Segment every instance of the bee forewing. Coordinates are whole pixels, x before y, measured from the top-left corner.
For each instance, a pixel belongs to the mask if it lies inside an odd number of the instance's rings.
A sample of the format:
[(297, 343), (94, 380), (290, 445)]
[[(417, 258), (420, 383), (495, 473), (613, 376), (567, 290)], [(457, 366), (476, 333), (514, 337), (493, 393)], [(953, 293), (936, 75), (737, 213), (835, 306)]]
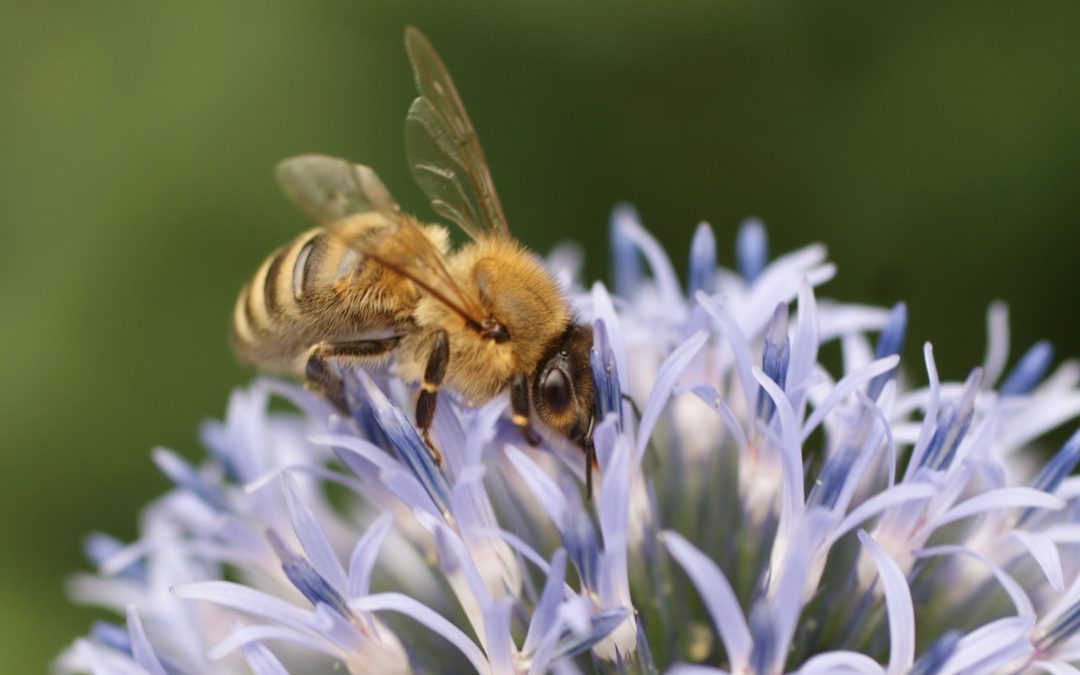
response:
[(510, 237), (505, 218), (482, 148), (453, 82), (442, 61), (426, 37), (413, 26), (406, 29), (406, 46), (421, 96), (411, 105), (406, 122), (406, 152), (414, 178), (430, 200), (435, 210), (458, 225), (474, 239), (487, 235)]

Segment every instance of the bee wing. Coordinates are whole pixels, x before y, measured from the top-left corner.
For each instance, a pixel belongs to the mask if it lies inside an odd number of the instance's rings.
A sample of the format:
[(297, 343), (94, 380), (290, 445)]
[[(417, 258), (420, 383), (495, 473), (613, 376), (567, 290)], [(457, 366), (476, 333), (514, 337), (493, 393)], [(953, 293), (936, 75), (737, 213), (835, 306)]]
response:
[(474, 240), (486, 235), (508, 238), (510, 234), (479, 140), (453, 83), (442, 61), (426, 37), (413, 26), (406, 29), (405, 41), (420, 95), (411, 106), (406, 119), (406, 153), (414, 178), (428, 197), (436, 212), (457, 224)]
[[(400, 214), (391, 218), (392, 224), (378, 233), (376, 237), (347, 235), (338, 231), (346, 242), (354, 249), (392, 271), (411, 280), (444, 305), (462, 317), (470, 328), (479, 331), (488, 317), (479, 300), (456, 283), (446, 267), (443, 255), (422, 230), (410, 219)], [(383, 242), (386, 237), (391, 238), (391, 242)]]
[[(463, 318), (470, 326), (479, 330), (487, 316), (479, 301), (460, 287), (446, 269), (442, 254), (419, 227), (403, 213), (382, 182), (370, 167), (352, 164), (343, 159), (320, 155), (302, 155), (281, 161), (276, 170), (278, 179), (289, 198), (304, 212), (351, 248), (398, 274), (409, 279)], [(387, 220), (387, 227), (364, 230), (358, 234), (344, 225), (348, 216), (376, 212)]]
[(400, 208), (387, 189), (372, 169), (366, 166), (353, 164), (344, 159), (314, 154), (308, 154), (285, 159), (278, 164), (275, 172), (278, 180), (289, 199), (316, 223), (326, 226), (341, 220), (347, 216), (370, 212), (400, 214)]

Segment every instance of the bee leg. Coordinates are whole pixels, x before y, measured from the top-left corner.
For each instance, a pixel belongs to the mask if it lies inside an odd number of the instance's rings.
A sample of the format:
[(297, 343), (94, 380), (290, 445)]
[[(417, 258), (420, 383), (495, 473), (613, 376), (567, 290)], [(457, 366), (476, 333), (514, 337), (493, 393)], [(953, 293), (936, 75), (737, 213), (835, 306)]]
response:
[(518, 373), (513, 376), (510, 383), (512, 421), (518, 428), (526, 442), (533, 447), (539, 445), (542, 439), (533, 429), (529, 421), (530, 407), (528, 385), (525, 375)]
[(337, 408), (346, 415), (350, 412), (342, 379), (330, 367), (330, 362), (335, 361), (343, 366), (360, 359), (380, 357), (392, 351), (398, 345), (399, 337), (393, 337), (376, 340), (341, 342), (320, 342), (310, 350), (305, 372), (308, 384), (319, 391)]
[(448, 335), (444, 330), (436, 333), (435, 340), (426, 365), (420, 394), (416, 406), (416, 423), (420, 430), (424, 441), (429, 449), (436, 464), (441, 464), (442, 456), (430, 437), (429, 433), (434, 417), (437, 401), (437, 392), (445, 376), (449, 359), (449, 348)]

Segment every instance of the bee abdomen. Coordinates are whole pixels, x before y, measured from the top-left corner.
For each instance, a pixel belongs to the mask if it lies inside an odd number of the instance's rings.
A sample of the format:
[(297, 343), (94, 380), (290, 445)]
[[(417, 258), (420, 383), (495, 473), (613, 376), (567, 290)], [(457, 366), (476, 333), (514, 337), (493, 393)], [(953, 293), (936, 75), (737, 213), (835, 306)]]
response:
[(242, 289), (234, 311), (233, 324), (234, 343), (239, 354), (246, 360), (264, 367), (279, 368), (291, 363), (314, 342), (332, 337), (330, 324), (337, 326), (347, 321), (348, 291), (364, 271), (366, 259), (324, 230), (320, 228), (308, 231), (264, 260), (253, 277)]

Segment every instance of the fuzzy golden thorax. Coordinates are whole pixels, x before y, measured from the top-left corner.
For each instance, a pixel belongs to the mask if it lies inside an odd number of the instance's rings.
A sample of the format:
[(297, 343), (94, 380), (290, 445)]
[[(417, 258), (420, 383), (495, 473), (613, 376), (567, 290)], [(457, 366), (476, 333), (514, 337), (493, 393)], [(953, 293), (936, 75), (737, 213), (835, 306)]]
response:
[(419, 330), (405, 339), (398, 373), (407, 380), (419, 381), (423, 373), (424, 359), (429, 352), (435, 331), (445, 330), (450, 338), (450, 355), (445, 385), (461, 394), (470, 402), (480, 402), (491, 398), (505, 387), (515, 373), (531, 375), (550, 346), (565, 332), (571, 318), (568, 306), (557, 284), (537, 257), (512, 240), (493, 238), (482, 239), (467, 245), (446, 259), (448, 271), (464, 292), (478, 299), (491, 318), (506, 328), (509, 338), (501, 343), (482, 336), (467, 325), (464, 319), (436, 299), (426, 294), (419, 300), (414, 317)]

